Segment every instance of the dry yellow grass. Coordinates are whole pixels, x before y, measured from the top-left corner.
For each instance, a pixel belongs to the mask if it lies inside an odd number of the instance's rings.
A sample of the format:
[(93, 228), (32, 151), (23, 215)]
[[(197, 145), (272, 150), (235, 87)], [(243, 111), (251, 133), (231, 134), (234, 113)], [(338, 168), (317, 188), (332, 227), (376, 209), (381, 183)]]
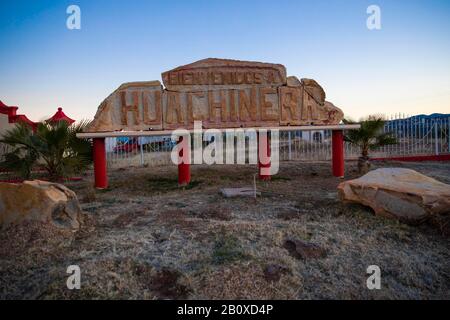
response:
[[(450, 241), (437, 228), (427, 225), (415, 227), (373, 216), (369, 209), (358, 206), (344, 206), (337, 200), (336, 187), (341, 180), (330, 176), (330, 164), (290, 162), (282, 164), (280, 174), (270, 182), (257, 182), (262, 195), (257, 201), (250, 198), (224, 199), (219, 194), (219, 188), (250, 186), (256, 170), (255, 166), (194, 166), (192, 172), (194, 182), (191, 188), (179, 189), (176, 184), (176, 167), (122, 169), (110, 172), (110, 189), (96, 192), (86, 186), (92, 181), (72, 182), (69, 186), (79, 194), (86, 216), (82, 231), (72, 234), (48, 228), (22, 226), (1, 233), (0, 240), (0, 298), (64, 298), (152, 299), (165, 298), (212, 299), (437, 299), (450, 298)], [(282, 246), (285, 238), (294, 238), (313, 243), (325, 248), (327, 255), (321, 259), (297, 260)], [(445, 182), (450, 183), (450, 163), (416, 164), (382, 163), (383, 166), (407, 166)], [(379, 265), (382, 271), (382, 289), (373, 291), (366, 289), (366, 267), (372, 264)], [(81, 290), (71, 291), (66, 288), (66, 267), (71, 264), (78, 264), (82, 272)], [(277, 264), (287, 269), (278, 282), (268, 282), (264, 277), (264, 268), (269, 264)], [(355, 177), (354, 165), (348, 164), (348, 178)]]

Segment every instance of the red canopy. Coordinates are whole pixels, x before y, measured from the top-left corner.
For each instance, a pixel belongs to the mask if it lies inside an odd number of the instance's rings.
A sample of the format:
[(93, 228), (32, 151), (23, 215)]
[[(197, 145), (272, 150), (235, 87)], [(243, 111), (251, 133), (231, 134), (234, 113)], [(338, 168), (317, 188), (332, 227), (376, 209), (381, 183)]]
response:
[(57, 112), (49, 119), (46, 121), (53, 122), (66, 121), (69, 125), (75, 122), (76, 121), (70, 118), (63, 112), (61, 107), (59, 107)]

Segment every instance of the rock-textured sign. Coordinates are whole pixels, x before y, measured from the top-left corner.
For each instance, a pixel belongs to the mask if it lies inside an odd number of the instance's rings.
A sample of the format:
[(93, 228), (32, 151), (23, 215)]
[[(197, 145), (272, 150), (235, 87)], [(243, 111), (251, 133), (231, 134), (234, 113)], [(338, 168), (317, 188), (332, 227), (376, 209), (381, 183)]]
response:
[(123, 130), (127, 131), (148, 130), (168, 130), (180, 128), (192, 128), (195, 121), (202, 121), (203, 128), (266, 127), (297, 125), (328, 125), (337, 124), (343, 119), (343, 112), (325, 99), (325, 91), (316, 81), (309, 79), (300, 79), (286, 76), (286, 70), (283, 65), (277, 64), (220, 59), (205, 59), (161, 73), (165, 89), (159, 81), (137, 82), (123, 84), (101, 103), (94, 120), (87, 131), (92, 132)]
[(100, 105), (93, 121), (87, 130), (91, 132), (104, 131), (128, 130), (132, 131), (156, 129), (162, 129), (162, 105), (163, 89), (160, 81), (150, 81), (146, 82), (136, 82), (123, 84), (103, 101)]
[(162, 76), (163, 82), (167, 90), (174, 91), (199, 91), (223, 89), (237, 89), (248, 88), (252, 86), (278, 87), (286, 84), (286, 70), (283, 65), (257, 62), (253, 62), (210, 58), (198, 61), (163, 73)]

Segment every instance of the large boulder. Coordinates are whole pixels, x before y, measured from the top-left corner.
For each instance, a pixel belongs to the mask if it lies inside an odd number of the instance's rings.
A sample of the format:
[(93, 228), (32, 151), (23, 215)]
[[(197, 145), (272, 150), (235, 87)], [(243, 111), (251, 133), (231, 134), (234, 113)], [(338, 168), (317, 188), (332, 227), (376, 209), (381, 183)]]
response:
[(377, 215), (398, 219), (405, 222), (412, 223), (420, 223), (435, 215), (450, 213), (450, 185), (443, 183), (419, 173), (413, 170), (401, 168), (382, 168), (370, 172), (363, 176), (357, 179), (343, 182), (338, 186), (338, 192), (341, 199), (346, 202), (350, 202), (359, 203), (371, 207)]
[(53, 224), (57, 227), (65, 229), (77, 230), (80, 226), (81, 210), (78, 200), (75, 193), (66, 187), (60, 184), (36, 180), (16, 184), (6, 183), (0, 183), (0, 227), (3, 229), (12, 224), (18, 224), (24, 221), (30, 221), (35, 220)]

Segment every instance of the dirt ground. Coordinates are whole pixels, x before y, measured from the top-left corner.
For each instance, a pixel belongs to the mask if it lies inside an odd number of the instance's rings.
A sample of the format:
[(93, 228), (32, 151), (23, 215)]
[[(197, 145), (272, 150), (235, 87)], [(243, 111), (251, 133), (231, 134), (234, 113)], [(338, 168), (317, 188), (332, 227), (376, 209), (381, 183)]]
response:
[[(450, 299), (450, 238), (434, 225), (411, 226), (374, 216), (370, 209), (356, 205), (342, 205), (337, 198), (336, 187), (342, 180), (330, 176), (330, 163), (284, 162), (279, 173), (269, 182), (257, 182), (257, 189), (263, 193), (256, 201), (252, 198), (224, 198), (219, 193), (220, 188), (252, 186), (256, 166), (192, 166), (192, 185), (182, 190), (177, 185), (177, 171), (175, 166), (118, 169), (110, 172), (110, 188), (102, 191), (93, 190), (91, 178), (66, 184), (78, 194), (85, 215), (82, 229), (75, 233), (57, 230), (50, 226), (37, 223), (29, 223), (0, 232), (0, 299), (43, 299), (338, 299)], [(410, 168), (450, 184), (450, 163), (418, 163), (380, 162), (374, 167), (405, 167)], [(285, 239), (297, 239), (320, 246), (327, 253), (319, 258), (297, 259), (284, 246)], [(369, 290), (366, 285), (368, 265), (378, 265), (381, 270), (381, 290)], [(67, 290), (68, 265), (79, 265), (81, 270), (81, 290)], [(346, 180), (357, 177), (355, 163), (346, 163)], [(265, 269), (281, 271), (273, 275)]]

